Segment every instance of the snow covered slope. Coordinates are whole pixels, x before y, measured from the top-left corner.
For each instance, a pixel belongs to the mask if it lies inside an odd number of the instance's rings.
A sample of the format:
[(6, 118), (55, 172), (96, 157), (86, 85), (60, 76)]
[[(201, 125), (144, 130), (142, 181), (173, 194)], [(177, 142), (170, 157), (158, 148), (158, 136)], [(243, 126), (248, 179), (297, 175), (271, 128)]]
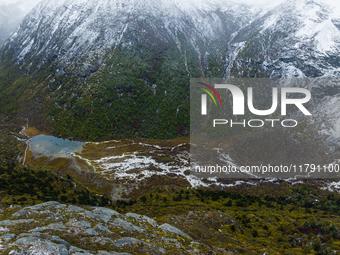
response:
[(73, 59), (95, 52), (100, 53), (107, 48), (119, 44), (128, 47), (133, 44), (141, 44), (150, 48), (162, 50), (174, 45), (180, 50), (185, 50), (184, 44), (194, 48), (197, 53), (200, 62), (204, 62), (204, 57), (212, 52), (221, 51), (226, 55), (226, 75), (239, 76), (304, 77), (338, 76), (340, 71), (339, 56), (340, 50), (340, 4), (330, 0), (286, 0), (281, 5), (268, 9), (261, 9), (222, 0), (206, 1), (207, 0), (194, 1), (146, 0), (142, 1), (132, 0), (101, 0), (91, 1), (75, 0), (63, 1), (42, 1), (25, 19), (16, 33), (5, 44), (5, 52), (12, 49), (18, 61), (34, 59), (39, 59), (39, 64), (51, 59), (68, 64)]
[(242, 47), (237, 49), (238, 56), (233, 65), (231, 74), (235, 76), (244, 75), (253, 76), (290, 77), (338, 77), (340, 74), (340, 60), (339, 56), (340, 50), (340, 5), (334, 1), (310, 0), (304, 0), (298, 1), (288, 0), (276, 7), (257, 19), (248, 26), (238, 33), (233, 41), (234, 45), (242, 45)]
[[(19, 28), (4, 45), (1, 54), (2, 59), (19, 65), (20, 70), (28, 76), (39, 72), (46, 63), (56, 67), (54, 72), (38, 75), (44, 82), (39, 86), (45, 89), (45, 102), (53, 101), (59, 112), (74, 110), (70, 118), (78, 120), (79, 105), (83, 105), (82, 98), (91, 99), (89, 90), (97, 88), (94, 81), (90, 87), (87, 81), (83, 82), (87, 77), (95, 77), (101, 67), (105, 66), (104, 56), (111, 47), (122, 46), (125, 58), (130, 49), (137, 49), (133, 56), (140, 60), (139, 64), (147, 62), (148, 66), (140, 77), (136, 75), (136, 80), (143, 80), (144, 85), (153, 89), (158, 88), (158, 97), (162, 96), (167, 97), (166, 84), (174, 84), (170, 102), (184, 94), (181, 90), (188, 82), (189, 77), (207, 76), (224, 77), (338, 77), (340, 73), (340, 4), (333, 0), (285, 0), (278, 6), (257, 8), (225, 0), (201, 0), (195, 1), (157, 0), (67, 0), (53, 1), (43, 0), (27, 15)], [(314, 86), (318, 98), (337, 95), (337, 88)], [(118, 78), (122, 75), (121, 70), (112, 70), (123, 62), (117, 58), (115, 64), (107, 73), (115, 73), (118, 80), (114, 85), (118, 92), (124, 87)], [(27, 95), (24, 86), (15, 85), (21, 90), (15, 100), (9, 100), (3, 107), (15, 101), (26, 102), (24, 96), (17, 100), (22, 95)], [(103, 100), (99, 102), (105, 107), (115, 101)], [(172, 106), (176, 111), (184, 99)], [(80, 112), (87, 118), (86, 112), (93, 112), (91, 108)], [(58, 122), (61, 117), (56, 115), (51, 118)], [(33, 94), (26, 98), (37, 98), (41, 96)], [(8, 88), (7, 82), (0, 89), (2, 91)], [(104, 84), (104, 88), (101, 95), (108, 95)], [(74, 77), (82, 79), (75, 82), (70, 82)], [(71, 124), (70, 120), (64, 119), (66, 126)], [(126, 63), (131, 63), (130, 58), (126, 58)], [(113, 78), (107, 78), (108, 85)], [(8, 93), (18, 89), (10, 88)], [(32, 89), (30, 94), (40, 90)], [(336, 104), (328, 107), (338, 108)], [(175, 78), (170, 82), (167, 77)], [(69, 134), (69, 127), (64, 132)], [(163, 116), (173, 116), (168, 113)]]
[(204, 54), (202, 45), (207, 46), (215, 41), (225, 52), (227, 42), (233, 33), (245, 25), (257, 15), (258, 10), (254, 9), (250, 12), (246, 6), (223, 1), (174, 1), (164, 0), (160, 1), (150, 0), (139, 1), (135, 0), (97, 0), (93, 1), (71, 0), (63, 0), (61, 1), (43, 1), (26, 17), (18, 30), (5, 45), (5, 51), (13, 49), (18, 60), (22, 60), (25, 56), (29, 58), (38, 58), (42, 62), (49, 59), (57, 59), (65, 63), (76, 57), (80, 57), (92, 51), (100, 52), (108, 47), (119, 44), (126, 46), (137, 43), (160, 49), (174, 44), (181, 50), (183, 40), (187, 42), (196, 50), (199, 55)]

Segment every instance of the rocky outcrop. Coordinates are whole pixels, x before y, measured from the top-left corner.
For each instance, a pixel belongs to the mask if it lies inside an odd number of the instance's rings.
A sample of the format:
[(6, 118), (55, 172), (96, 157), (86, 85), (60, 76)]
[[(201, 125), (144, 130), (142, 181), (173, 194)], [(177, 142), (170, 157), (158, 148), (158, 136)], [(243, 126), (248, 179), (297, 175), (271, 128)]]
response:
[(84, 207), (62, 204), (54, 201), (23, 208), (16, 207), (4, 209), (0, 217), (0, 252), (13, 255), (46, 254), (62, 255), (77, 254), (99, 254), (103, 255), (116, 254), (205, 254), (209, 250), (215, 254), (227, 254), (223, 250), (206, 246), (195, 241), (181, 230), (167, 223), (160, 225), (154, 220), (146, 216), (133, 213), (121, 214), (111, 209), (98, 207)]

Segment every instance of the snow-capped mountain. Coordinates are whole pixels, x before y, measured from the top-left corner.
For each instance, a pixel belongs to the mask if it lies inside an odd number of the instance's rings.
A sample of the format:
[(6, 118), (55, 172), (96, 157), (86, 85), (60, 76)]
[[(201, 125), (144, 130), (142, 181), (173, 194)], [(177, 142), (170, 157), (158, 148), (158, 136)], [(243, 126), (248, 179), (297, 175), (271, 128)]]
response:
[[(187, 119), (189, 77), (286, 77), (338, 77), (340, 73), (340, 5), (330, 0), (285, 0), (280, 5), (260, 8), (223, 0), (206, 1), (144, 0), (66, 0), (54, 1), (42, 0), (25, 18), (16, 32), (5, 42), (0, 57), (7, 67), (18, 68), (18, 72), (10, 70), (4, 72), (0, 84), (0, 107), (4, 113), (16, 111), (12, 109), (24, 108), (26, 100), (36, 99), (39, 103), (31, 111), (49, 108), (49, 119), (56, 123), (54, 129), (57, 135), (70, 135), (84, 139), (91, 132), (97, 133), (88, 139), (102, 137), (94, 130), (106, 128), (111, 137), (127, 130), (125, 126), (134, 126), (135, 130), (126, 135), (154, 136), (158, 131), (164, 137), (172, 137), (177, 134), (183, 134), (189, 125), (184, 123)], [(134, 118), (127, 114), (118, 118), (115, 114), (122, 103), (126, 109), (133, 109)], [(166, 119), (165, 123), (171, 123), (176, 119), (170, 131), (166, 128), (154, 130), (151, 123), (159, 123)], [(318, 92), (318, 97), (329, 96), (329, 88), (312, 88)], [(26, 77), (33, 78), (33, 82), (20, 80), (20, 73)], [(145, 115), (135, 111), (145, 107), (149, 110)], [(105, 120), (100, 126), (96, 126), (99, 120)], [(152, 91), (141, 96), (142, 91)], [(128, 98), (120, 102), (125, 94)], [(144, 99), (136, 102), (136, 98)], [(136, 84), (142, 84), (138, 89)]]
[[(70, 1), (43, 1), (25, 18), (17, 32), (5, 44), (5, 52), (9, 49), (14, 49), (16, 58), (21, 61), (24, 57), (37, 58), (41, 61), (53, 58), (66, 63), (76, 57), (80, 57), (90, 52), (103, 50), (114, 45), (122, 44), (126, 46), (136, 43), (142, 44), (152, 48), (160, 49), (175, 44), (180, 51), (184, 41), (194, 47), (200, 58), (213, 43), (225, 51), (227, 42), (231, 39), (232, 34), (247, 24), (256, 17), (259, 10), (255, 9), (250, 9), (243, 5), (220, 1), (174, 1), (164, 0), (160, 1), (148, 0), (143, 1), (131, 0), (112, 0), (82, 1), (78, 0)], [(210, 47), (215, 51), (215, 47)]]
[(311, 0), (304, 0), (298, 1), (288, 0), (268, 12), (264, 15), (258, 18), (245, 28), (238, 32), (232, 43), (236, 51), (237, 57), (229, 68), (233, 76), (245, 75), (254, 76), (259, 75), (269, 77), (338, 77), (340, 74), (340, 5), (333, 1)]
[(338, 76), (340, 68), (339, 60), (340, 44), (340, 5), (333, 1), (317, 0), (285, 1), (280, 5), (268, 10), (256, 8), (223, 0), (205, 1), (171, 1), (167, 0), (157, 1), (152, 0), (138, 1), (107, 0), (87, 1), (78, 0), (64, 1), (42, 1), (24, 20), (19, 29), (5, 44), (5, 52), (9, 49), (14, 49), (14, 54), (19, 61), (25, 57), (29, 59), (39, 59), (40, 63), (52, 58), (65, 63), (75, 58), (79, 58), (91, 52), (101, 52), (111, 46), (120, 44), (128, 46), (137, 42), (152, 48), (160, 49), (175, 45), (181, 50), (186, 42), (196, 50), (200, 62), (204, 62), (204, 56), (219, 49), (226, 55), (226, 75), (239, 76), (304, 77)]

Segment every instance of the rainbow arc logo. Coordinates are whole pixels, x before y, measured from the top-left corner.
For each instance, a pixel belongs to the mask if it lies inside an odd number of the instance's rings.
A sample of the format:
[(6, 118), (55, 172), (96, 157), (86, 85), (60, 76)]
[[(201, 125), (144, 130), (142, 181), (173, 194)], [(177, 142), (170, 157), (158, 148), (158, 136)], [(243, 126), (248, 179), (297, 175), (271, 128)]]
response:
[[(220, 97), (216, 90), (212, 87), (211, 86), (201, 82), (199, 82), (197, 83), (203, 85), (211, 90), (217, 97), (222, 107), (222, 105), (223, 105)], [(214, 97), (211, 92), (204, 88), (199, 88), (208, 94), (213, 100), (216, 106), (217, 106), (217, 103)]]

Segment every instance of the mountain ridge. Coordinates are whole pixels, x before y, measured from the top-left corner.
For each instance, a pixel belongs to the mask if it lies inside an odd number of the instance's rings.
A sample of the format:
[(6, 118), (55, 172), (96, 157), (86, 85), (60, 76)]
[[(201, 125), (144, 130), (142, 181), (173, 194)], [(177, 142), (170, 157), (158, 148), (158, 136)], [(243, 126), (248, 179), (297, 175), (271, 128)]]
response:
[[(1, 53), (3, 83), (0, 88), (4, 96), (2, 106), (11, 108), (1, 112), (7, 114), (12, 111), (28, 115), (23, 103), (34, 99), (36, 103), (30, 112), (40, 108), (44, 117), (39, 112), (40, 117), (53, 125), (53, 134), (78, 139), (109, 139), (117, 135), (166, 138), (187, 134), (189, 125), (185, 120), (188, 113), (189, 79), (196, 77), (271, 77), (275, 78), (304, 77), (337, 77), (340, 73), (339, 53), (340, 49), (340, 32), (336, 25), (338, 4), (334, 8), (320, 1), (305, 1), (296, 2), (288, 0), (273, 8), (261, 9), (233, 3), (226, 5), (224, 1), (216, 1), (208, 6), (205, 1), (184, 3), (172, 1), (108, 1), (100, 0), (88, 2), (72, 1), (53, 2), (43, 1), (27, 15), (18, 31), (5, 43)], [(118, 103), (131, 110), (148, 108), (146, 115), (135, 112), (134, 116), (122, 116), (120, 120), (114, 115), (114, 111), (121, 111)], [(148, 95), (135, 106), (128, 99), (141, 97), (140, 91), (148, 91)], [(163, 125), (162, 132), (156, 135), (151, 126)], [(175, 124), (168, 130), (162, 123), (170, 123), (170, 119), (175, 119)], [(99, 137), (97, 129), (104, 129), (107, 135)], [(14, 95), (15, 102), (9, 102), (7, 95)], [(96, 125), (95, 121), (106, 120), (107, 124)], [(125, 131), (133, 125), (133, 132)], [(22, 78), (33, 81), (28, 84)], [(97, 134), (84, 135), (90, 131)], [(84, 127), (86, 122), (91, 128)], [(101, 98), (92, 98), (94, 94)]]

